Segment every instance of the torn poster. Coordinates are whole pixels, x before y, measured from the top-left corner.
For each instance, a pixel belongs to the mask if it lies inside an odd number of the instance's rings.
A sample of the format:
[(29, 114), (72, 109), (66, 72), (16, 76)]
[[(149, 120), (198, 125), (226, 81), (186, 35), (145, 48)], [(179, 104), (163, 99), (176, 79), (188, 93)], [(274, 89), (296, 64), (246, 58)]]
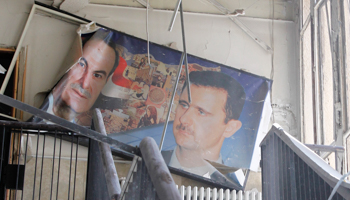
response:
[[(120, 32), (95, 27), (91, 30), (84, 25), (78, 32), (78, 38), (68, 54), (65, 66), (68, 70), (52, 90), (41, 108), (52, 114), (83, 126), (91, 126), (91, 112), (93, 108), (100, 108), (103, 115), (105, 126), (109, 136), (127, 144), (136, 146), (146, 136), (153, 137), (159, 145), (163, 127), (169, 107), (178, 71), (182, 52), (152, 43), (150, 45), (150, 57), (148, 58), (146, 41)], [(234, 187), (243, 188), (246, 177), (244, 173), (248, 170), (257, 170), (260, 158), (258, 145), (267, 131), (271, 111), (269, 93), (272, 81), (268, 79), (227, 66), (190, 55), (188, 55), (190, 87), (192, 102), (188, 101), (185, 67), (181, 66), (180, 77), (171, 112), (169, 125), (166, 132), (162, 150), (163, 156), (168, 165)], [(33, 120), (39, 122), (40, 118)]]

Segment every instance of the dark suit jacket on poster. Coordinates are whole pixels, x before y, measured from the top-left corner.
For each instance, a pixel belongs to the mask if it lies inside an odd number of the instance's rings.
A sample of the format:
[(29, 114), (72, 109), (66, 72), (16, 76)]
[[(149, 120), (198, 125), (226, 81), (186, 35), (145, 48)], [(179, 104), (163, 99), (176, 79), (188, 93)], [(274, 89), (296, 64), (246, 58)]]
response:
[[(230, 176), (231, 180), (229, 179), (224, 175), (218, 171), (217, 170), (211, 174), (210, 175), (210, 179), (222, 185), (226, 185), (233, 188), (241, 188), (242, 186), (240, 185), (236, 176), (234, 173), (231, 173)], [(161, 152), (163, 157), (166, 164), (171, 167), (169, 164), (174, 150), (170, 150), (166, 151), (163, 151)]]
[[(48, 109), (50, 104), (49, 99), (49, 98), (48, 96), (41, 106), (40, 109), (47, 112)], [(32, 116), (28, 121), (28, 122), (41, 123), (45, 123), (44, 120), (36, 116)]]

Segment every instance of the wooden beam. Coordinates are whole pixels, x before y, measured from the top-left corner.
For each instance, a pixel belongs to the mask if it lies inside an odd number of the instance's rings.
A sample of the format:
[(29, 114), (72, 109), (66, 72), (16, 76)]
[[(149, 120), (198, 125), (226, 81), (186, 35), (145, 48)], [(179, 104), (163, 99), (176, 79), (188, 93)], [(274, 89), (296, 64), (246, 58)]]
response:
[[(19, 64), (19, 59), (20, 57), (18, 56), (16, 63), (14, 75), (14, 81), (13, 96), (14, 99), (17, 99), (18, 84), (18, 80)], [(13, 107), (12, 110), (12, 117), (15, 117), (16, 113), (16, 108)]]
[(0, 52), (15, 52), (15, 49), (13, 48), (0, 48)]

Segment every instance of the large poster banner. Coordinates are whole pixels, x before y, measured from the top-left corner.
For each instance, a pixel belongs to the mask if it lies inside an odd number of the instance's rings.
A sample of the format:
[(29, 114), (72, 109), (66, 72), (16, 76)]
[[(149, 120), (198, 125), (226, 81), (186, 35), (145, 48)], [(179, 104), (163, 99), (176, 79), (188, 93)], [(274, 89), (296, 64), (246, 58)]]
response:
[[(52, 90), (41, 108), (50, 113), (84, 126), (90, 126), (92, 116), (91, 112), (93, 108), (101, 108), (106, 129), (109, 136), (127, 144), (136, 146), (146, 136), (153, 137), (160, 145), (164, 126), (178, 72), (181, 73), (172, 108), (169, 122), (163, 143), (162, 154), (168, 165), (231, 186), (242, 187), (245, 177), (245, 169), (258, 169), (258, 164), (252, 164), (253, 155), (258, 153), (257, 140), (263, 131), (261, 120), (270, 116), (264, 107), (269, 107), (269, 92), (271, 85), (271, 80), (194, 56), (188, 55), (190, 88), (187, 82), (184, 66), (179, 65), (182, 53), (164, 46), (153, 44), (149, 46), (150, 55), (147, 54), (147, 42), (143, 40), (118, 32), (101, 28), (96, 31), (84, 34), (79, 31), (79, 36), (67, 58), (66, 63), (68, 70)], [(188, 89), (190, 89), (192, 100), (188, 99)], [(33, 119), (39, 123), (41, 119)]]

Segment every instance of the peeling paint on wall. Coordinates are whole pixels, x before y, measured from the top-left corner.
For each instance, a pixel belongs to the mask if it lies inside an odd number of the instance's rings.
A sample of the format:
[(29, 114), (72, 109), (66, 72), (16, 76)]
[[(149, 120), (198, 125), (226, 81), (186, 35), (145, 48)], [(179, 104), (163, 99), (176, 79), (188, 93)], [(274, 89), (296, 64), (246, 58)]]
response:
[(285, 131), (292, 135), (300, 140), (300, 135), (297, 133), (299, 132), (297, 122), (298, 124), (298, 121), (294, 111), (293, 110), (291, 104), (278, 104), (274, 103), (276, 104), (272, 104), (273, 113), (275, 120), (275, 122), (281, 125)]

